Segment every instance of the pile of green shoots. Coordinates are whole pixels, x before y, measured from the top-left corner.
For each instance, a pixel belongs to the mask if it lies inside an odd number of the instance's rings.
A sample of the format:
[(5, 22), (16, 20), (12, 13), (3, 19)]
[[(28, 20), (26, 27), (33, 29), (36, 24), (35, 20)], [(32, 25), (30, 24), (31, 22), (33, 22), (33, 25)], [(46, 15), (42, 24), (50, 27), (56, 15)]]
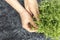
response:
[(38, 33), (43, 33), (48, 37), (52, 37), (54, 39), (59, 40), (60, 34), (60, 0), (42, 0), (39, 4), (39, 10), (40, 12), (39, 17), (40, 21), (39, 22), (35, 21), (39, 28), (38, 31)]

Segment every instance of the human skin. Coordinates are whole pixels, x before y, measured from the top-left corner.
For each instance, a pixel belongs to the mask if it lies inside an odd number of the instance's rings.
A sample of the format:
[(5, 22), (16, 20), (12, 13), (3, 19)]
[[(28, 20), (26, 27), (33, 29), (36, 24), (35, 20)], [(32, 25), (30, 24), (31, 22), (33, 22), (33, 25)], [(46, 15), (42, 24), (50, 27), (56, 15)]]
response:
[[(19, 14), (21, 18), (22, 22), (22, 27), (28, 31), (31, 32), (37, 32), (38, 27), (37, 26), (34, 22), (32, 18), (29, 13), (29, 12), (26, 11), (24, 7), (23, 9), (23, 6), (17, 1), (19, 0), (5, 0), (8, 4), (12, 6)], [(32, 30), (30, 27), (29, 24), (30, 24), (36, 29)]]
[(38, 14), (39, 16), (38, 4), (37, 0), (24, 0), (25, 7), (28, 12), (29, 12), (31, 16), (34, 16), (37, 21), (39, 21)]

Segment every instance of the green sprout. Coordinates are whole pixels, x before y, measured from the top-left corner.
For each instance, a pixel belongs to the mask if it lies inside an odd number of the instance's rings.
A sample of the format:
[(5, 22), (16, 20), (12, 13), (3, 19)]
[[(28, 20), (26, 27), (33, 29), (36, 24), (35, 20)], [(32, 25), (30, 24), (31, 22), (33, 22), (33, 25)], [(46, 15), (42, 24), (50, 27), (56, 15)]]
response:
[(38, 31), (38, 33), (43, 33), (48, 37), (56, 38), (56, 40), (59, 40), (60, 34), (60, 0), (42, 0), (39, 4), (39, 12), (40, 12), (39, 16), (40, 20), (39, 22), (35, 21), (39, 28)]

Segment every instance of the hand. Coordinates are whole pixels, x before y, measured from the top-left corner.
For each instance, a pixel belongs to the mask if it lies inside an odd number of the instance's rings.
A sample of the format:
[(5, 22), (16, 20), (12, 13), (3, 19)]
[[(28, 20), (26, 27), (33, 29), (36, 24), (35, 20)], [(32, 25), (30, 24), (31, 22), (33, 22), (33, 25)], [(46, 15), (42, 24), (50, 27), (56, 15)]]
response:
[(37, 21), (39, 21), (39, 16), (38, 18), (39, 13), (37, 0), (24, 0), (25, 7), (27, 11), (28, 11), (31, 16), (34, 16)]
[[(28, 31), (30, 32), (37, 32), (38, 27), (36, 25), (34, 22), (31, 16), (29, 15), (29, 13), (26, 11), (26, 9), (23, 8), (23, 6), (21, 6), (21, 4), (17, 0), (4, 0), (10, 5), (19, 13), (20, 16), (22, 21), (22, 27)], [(31, 25), (32, 25), (35, 29), (33, 30), (31, 29)], [(32, 24), (30, 25), (30, 24)]]

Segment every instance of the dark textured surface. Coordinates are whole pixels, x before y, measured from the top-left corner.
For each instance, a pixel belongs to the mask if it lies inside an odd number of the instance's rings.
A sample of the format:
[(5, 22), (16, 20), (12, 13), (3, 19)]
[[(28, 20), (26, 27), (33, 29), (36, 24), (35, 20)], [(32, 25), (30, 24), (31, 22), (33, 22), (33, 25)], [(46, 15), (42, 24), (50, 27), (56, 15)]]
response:
[[(35, 33), (30, 33), (23, 29), (21, 25), (21, 22), (19, 14), (10, 6), (3, 0), (0, 0), (0, 40), (48, 40), (50, 39), (45, 39), (45, 38), (44, 34), (42, 34), (40, 33), (41, 34)], [(21, 1), (21, 3), (22, 3), (22, 2)]]

